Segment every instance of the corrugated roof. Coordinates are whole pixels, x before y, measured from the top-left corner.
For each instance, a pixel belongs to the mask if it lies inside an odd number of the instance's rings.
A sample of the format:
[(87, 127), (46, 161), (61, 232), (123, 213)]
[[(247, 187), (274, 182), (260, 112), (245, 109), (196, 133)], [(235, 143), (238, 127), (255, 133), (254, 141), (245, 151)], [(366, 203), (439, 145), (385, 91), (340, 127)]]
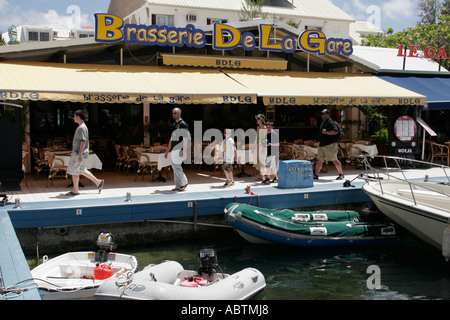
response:
[[(392, 48), (371, 47), (361, 46), (353, 46), (353, 55), (349, 57), (354, 61), (367, 65), (375, 65), (374, 69), (379, 71), (382, 70), (394, 70), (398, 71), (403, 70), (404, 57), (398, 57), (398, 49)], [(405, 70), (410, 71), (423, 71), (430, 72), (439, 70), (439, 64), (434, 60), (425, 58), (422, 51), (418, 52), (419, 57), (415, 58), (406, 58)], [(441, 67), (441, 72), (449, 72)]]
[[(263, 6), (263, 12), (275, 15), (280, 15), (317, 18), (334, 20), (355, 21), (355, 19), (329, 1), (327, 0), (293, 0), (293, 4), (292, 7)], [(147, 0), (149, 4), (180, 7), (188, 7), (202, 9), (233, 11), (237, 11), (241, 10), (243, 0), (171, 0)]]

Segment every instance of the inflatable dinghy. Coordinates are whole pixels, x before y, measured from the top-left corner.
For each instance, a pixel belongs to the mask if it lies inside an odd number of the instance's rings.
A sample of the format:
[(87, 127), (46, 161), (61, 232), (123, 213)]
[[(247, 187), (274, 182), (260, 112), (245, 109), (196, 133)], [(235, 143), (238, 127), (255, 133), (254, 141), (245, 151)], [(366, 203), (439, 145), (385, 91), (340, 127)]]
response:
[(186, 270), (177, 261), (166, 261), (156, 265), (149, 265), (139, 272), (126, 274), (105, 281), (97, 290), (95, 298), (99, 300), (132, 300), (248, 300), (264, 289), (266, 285), (264, 275), (255, 268), (246, 268), (236, 273), (230, 275), (214, 271), (218, 264), (214, 249), (204, 249), (199, 252), (200, 269), (196, 271)]
[(392, 222), (378, 221), (364, 221), (360, 214), (354, 211), (299, 211), (266, 209), (239, 203), (231, 203), (224, 209), (226, 222), (235, 229), (243, 238), (252, 243), (261, 244), (274, 243), (302, 247), (323, 247), (346, 246), (389, 243), (399, 241), (399, 236)]

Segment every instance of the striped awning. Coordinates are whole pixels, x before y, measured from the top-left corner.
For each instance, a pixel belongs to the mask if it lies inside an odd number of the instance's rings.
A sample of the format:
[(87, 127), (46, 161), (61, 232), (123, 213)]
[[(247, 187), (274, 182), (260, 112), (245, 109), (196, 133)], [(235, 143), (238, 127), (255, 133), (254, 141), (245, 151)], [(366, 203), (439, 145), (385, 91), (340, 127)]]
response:
[(256, 103), (256, 93), (249, 90), (232, 79), (215, 69), (195, 69), (172, 67), (158, 67), (70, 64), (24, 62), (22, 63), (0, 63), (0, 98), (7, 100), (41, 100), (81, 102), (92, 103), (145, 103), (196, 104), (222, 104), (227, 103), (252, 104)]
[(262, 97), (265, 105), (310, 105), (314, 106), (335, 105), (353, 106), (360, 105), (375, 105), (379, 106), (400, 105), (425, 105), (425, 96), (401, 87), (368, 74), (361, 74), (302, 72), (277, 72), (269, 71), (265, 72), (250, 70), (227, 70), (226, 73), (231, 77), (246, 87), (249, 91), (256, 92), (258, 96)]
[(261, 97), (265, 105), (310, 105), (314, 106), (335, 105), (353, 106), (360, 105), (376, 105), (380, 106), (399, 105), (425, 105), (425, 96), (367, 74), (316, 73), (281, 71), (176, 67), (168, 66), (163, 67), (42, 63), (32, 62), (0, 63), (0, 100), (43, 100), (93, 103), (210, 104), (257, 104), (257, 97)]

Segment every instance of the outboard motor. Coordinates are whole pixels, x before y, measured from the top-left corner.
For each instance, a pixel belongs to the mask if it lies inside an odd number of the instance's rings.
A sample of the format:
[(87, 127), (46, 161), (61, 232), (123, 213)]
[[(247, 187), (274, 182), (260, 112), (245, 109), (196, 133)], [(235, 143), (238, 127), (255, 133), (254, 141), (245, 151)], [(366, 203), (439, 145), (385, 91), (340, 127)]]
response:
[(200, 267), (198, 271), (199, 276), (203, 273), (207, 274), (210, 276), (216, 272), (215, 268), (218, 266), (218, 261), (216, 253), (214, 249), (204, 249), (200, 250), (198, 258)]
[(108, 253), (113, 250), (117, 248), (117, 246), (115, 242), (114, 243), (114, 238), (112, 234), (108, 232), (102, 232), (98, 235), (96, 243), (99, 248), (95, 258), (96, 261), (105, 262), (108, 260)]

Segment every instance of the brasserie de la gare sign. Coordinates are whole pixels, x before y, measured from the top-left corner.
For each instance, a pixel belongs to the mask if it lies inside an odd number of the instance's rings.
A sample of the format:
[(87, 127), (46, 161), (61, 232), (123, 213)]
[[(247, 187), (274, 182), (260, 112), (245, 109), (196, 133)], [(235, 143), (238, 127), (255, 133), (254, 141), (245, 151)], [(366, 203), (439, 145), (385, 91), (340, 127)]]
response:
[[(206, 47), (206, 36), (204, 31), (196, 28), (190, 24), (183, 28), (153, 25), (148, 26), (132, 24), (124, 24), (123, 19), (115, 15), (97, 13), (95, 17), (96, 32), (95, 37), (97, 42), (113, 43), (123, 41), (128, 44), (135, 43), (143, 45), (151, 45), (181, 47), (183, 46), (201, 48)], [(341, 55), (350, 56), (353, 52), (353, 45), (350, 39), (328, 38), (323, 32), (309, 30), (304, 32), (297, 38), (290, 35), (285, 36), (280, 43), (274, 43), (270, 41), (274, 31), (273, 25), (259, 24), (259, 50), (292, 53), (299, 49), (320, 55)], [(214, 50), (230, 50), (240, 46), (247, 51), (256, 50), (256, 37), (253, 33), (247, 32), (242, 33), (234, 27), (224, 24), (216, 23), (213, 28), (212, 45)]]

